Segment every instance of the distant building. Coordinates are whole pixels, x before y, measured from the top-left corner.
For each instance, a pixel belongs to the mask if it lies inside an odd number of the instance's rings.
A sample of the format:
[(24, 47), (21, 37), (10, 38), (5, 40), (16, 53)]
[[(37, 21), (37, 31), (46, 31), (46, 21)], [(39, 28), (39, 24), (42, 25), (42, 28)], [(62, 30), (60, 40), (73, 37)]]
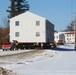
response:
[(64, 43), (65, 41), (65, 37), (64, 32), (56, 32), (58, 31), (54, 32), (54, 39), (57, 44), (60, 40), (61, 41)]
[(69, 31), (67, 32), (54, 32), (54, 40), (58, 43), (59, 40), (62, 40), (64, 44), (65, 43), (74, 43), (75, 38), (74, 31)]
[(75, 36), (73, 31), (68, 31), (70, 32), (66, 32), (65, 35), (65, 39), (66, 43), (74, 43), (75, 39)]

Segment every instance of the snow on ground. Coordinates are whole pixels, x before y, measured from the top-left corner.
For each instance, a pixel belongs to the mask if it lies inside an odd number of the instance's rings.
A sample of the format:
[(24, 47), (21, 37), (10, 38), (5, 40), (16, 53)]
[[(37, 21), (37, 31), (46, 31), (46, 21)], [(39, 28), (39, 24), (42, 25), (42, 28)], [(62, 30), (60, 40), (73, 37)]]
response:
[[(26, 67), (31, 65), (36, 62), (39, 63), (37, 62), (41, 62), (49, 60), (53, 58), (55, 58), (60, 55), (60, 53), (55, 51), (47, 50), (20, 50), (18, 51), (3, 51), (5, 52), (1, 51), (0, 50), (1, 55), (0, 53), (0, 67), (2, 67), (6, 69), (16, 71), (20, 74), (20, 70), (18, 69), (20, 69), (22, 66), (23, 70), (22, 68), (21, 71), (24, 71), (25, 72), (25, 70)], [(22, 75), (23, 72), (21, 73)], [(24, 75), (26, 74), (24, 73)], [(30, 53), (30, 51), (31, 51), (31, 52)], [(19, 54), (18, 55), (18, 53), (19, 53)], [(21, 54), (20, 55), (20, 53), (21, 53)], [(17, 54), (17, 55), (16, 56), (16, 54)], [(24, 68), (23, 67), (24, 65)]]
[(9, 51), (11, 50), (3, 51), (1, 48), (0, 51), (0, 56), (4, 56), (9, 55), (22, 53), (32, 51), (34, 50), (19, 50)]
[(58, 46), (60, 48), (72, 49), (74, 49), (74, 44), (66, 44)]
[[(26, 50), (12, 51), (8, 51), (4, 52), (0, 51), (1, 52), (0, 57), (0, 67), (2, 67), (6, 69), (11, 70), (17, 73), (17, 75), (76, 75), (75, 71), (74, 71), (74, 69), (71, 73), (69, 69), (73, 68), (74, 66), (74, 68), (76, 71), (76, 68), (75, 63), (71, 64), (72, 65), (71, 67), (70, 64), (68, 61), (71, 61), (71, 58), (73, 58), (73, 56), (71, 54), (72, 54), (71, 52), (74, 52), (74, 54), (76, 53), (72, 50), (74, 50), (74, 45), (72, 44), (67, 44), (65, 45), (57, 46), (59, 47), (55, 49), (39, 50), (32, 50), (30, 53), (30, 50)], [(8, 57), (9, 53), (12, 54), (16, 53), (18, 55), (13, 55), (9, 56)], [(69, 59), (68, 55), (70, 54), (70, 57), (70, 59), (68, 60), (67, 59), (68, 57)], [(66, 58), (64, 57), (66, 54), (67, 57)], [(69, 53), (68, 53), (69, 49), (70, 51), (70, 53)], [(67, 55), (66, 52), (63, 51), (67, 51), (67, 53)], [(73, 61), (75, 62), (74, 59)], [(19, 55), (18, 53), (19, 51)], [(66, 63), (66, 59), (67, 61)], [(7, 56), (4, 56), (5, 55)]]

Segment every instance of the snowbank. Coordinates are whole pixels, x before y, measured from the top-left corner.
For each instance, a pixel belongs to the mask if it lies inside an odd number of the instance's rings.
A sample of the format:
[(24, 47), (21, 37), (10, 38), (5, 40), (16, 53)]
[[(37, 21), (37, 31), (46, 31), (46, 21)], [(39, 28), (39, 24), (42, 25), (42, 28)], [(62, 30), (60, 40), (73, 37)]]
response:
[(35, 50), (16, 50), (12, 51), (8, 50), (9, 51), (2, 51), (0, 48), (0, 56), (3, 56), (16, 54), (27, 52), (33, 51)]
[[(19, 51), (14, 51), (14, 52), (12, 51), (12, 53), (13, 55), (13, 53), (17, 52), (15, 53), (20, 53), (21, 52), (21, 54), (9, 56), (4, 56), (6, 55), (11, 54), (11, 53), (10, 53), (11, 51), (4, 52), (5, 53), (2, 52), (0, 59), (0, 66), (6, 69), (8, 69), (8, 71), (11, 70), (12, 71), (16, 71), (14, 73), (18, 74), (16, 73), (18, 73), (22, 75), (26, 75), (30, 69), (31, 70), (32, 70), (32, 68), (36, 70), (34, 71), (38, 71), (36, 69), (37, 66), (38, 68), (38, 65), (44, 62), (48, 62), (49, 60), (54, 59), (61, 55), (61, 53), (56, 51), (48, 50), (41, 50), (29, 52), (31, 51), (29, 50), (28, 54), (26, 50), (26, 52), (24, 51), (19, 50), (21, 51), (18, 52)], [(29, 72), (31, 73), (33, 71)], [(12, 72), (11, 75), (13, 75)]]

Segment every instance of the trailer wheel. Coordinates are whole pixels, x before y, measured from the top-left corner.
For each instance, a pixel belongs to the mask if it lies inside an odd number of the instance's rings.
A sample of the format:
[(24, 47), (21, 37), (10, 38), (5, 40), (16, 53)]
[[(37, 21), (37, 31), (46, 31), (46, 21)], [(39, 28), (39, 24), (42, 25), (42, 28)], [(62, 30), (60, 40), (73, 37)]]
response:
[(16, 45), (13, 43), (12, 42), (11, 49), (12, 50), (16, 50)]
[(8, 50), (6, 49), (5, 49), (6, 51)]
[(3, 51), (5, 50), (4, 48)]
[(56, 48), (56, 45), (53, 45), (54, 48)]

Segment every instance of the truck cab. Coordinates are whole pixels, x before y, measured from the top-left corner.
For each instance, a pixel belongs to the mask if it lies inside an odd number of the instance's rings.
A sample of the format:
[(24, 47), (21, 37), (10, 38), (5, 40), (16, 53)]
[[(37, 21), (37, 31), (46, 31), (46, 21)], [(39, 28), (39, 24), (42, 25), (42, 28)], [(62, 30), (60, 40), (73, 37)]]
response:
[(3, 51), (6, 50), (11, 49), (11, 43), (9, 42), (7, 42), (3, 44), (2, 47)]

